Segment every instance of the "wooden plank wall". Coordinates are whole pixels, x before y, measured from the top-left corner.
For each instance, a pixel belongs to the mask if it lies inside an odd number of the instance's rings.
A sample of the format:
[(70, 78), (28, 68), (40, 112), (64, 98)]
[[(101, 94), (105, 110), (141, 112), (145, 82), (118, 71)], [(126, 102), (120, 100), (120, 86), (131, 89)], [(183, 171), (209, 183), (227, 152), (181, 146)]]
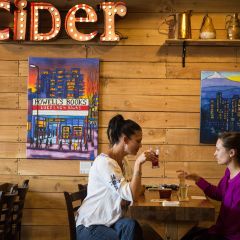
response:
[[(77, 57), (100, 58), (100, 91), (99, 132), (99, 152), (107, 148), (106, 128), (110, 118), (119, 113), (138, 122), (143, 128), (143, 150), (152, 145), (159, 145), (161, 150), (160, 158), (161, 164), (160, 169), (152, 170), (149, 164), (144, 164), (143, 175), (143, 182), (147, 184), (168, 182), (172, 183), (177, 182), (175, 170), (183, 168), (190, 171), (194, 171), (216, 183), (224, 171), (224, 167), (218, 166), (213, 158), (214, 146), (199, 144), (200, 108), (200, 70), (225, 70), (238, 71), (240, 63), (240, 51), (238, 47), (230, 46), (197, 46), (187, 47), (186, 67), (182, 69), (181, 60), (182, 50), (180, 46), (170, 46), (164, 45), (168, 35), (159, 32), (167, 32), (167, 26), (162, 23), (165, 17), (173, 11), (193, 10), (192, 22), (193, 38), (197, 39), (202, 20), (206, 11), (210, 14), (217, 32), (217, 38), (226, 38), (225, 23), (225, 16), (240, 9), (240, 0), (200, 1), (189, 0), (181, 1), (151, 1), (146, 4), (143, 0), (132, 0), (127, 2), (128, 13), (125, 18), (117, 20), (116, 27), (120, 34), (128, 38), (121, 40), (118, 44), (108, 43), (100, 43), (98, 39), (92, 42), (80, 44), (69, 39), (61, 39), (45, 44), (26, 43), (22, 44), (10, 43), (0, 44), (0, 169), (0, 182), (16, 182), (21, 183), (23, 179), (30, 179), (30, 191), (27, 198), (23, 222), (23, 240), (46, 240), (55, 239), (62, 240), (69, 239), (68, 233), (67, 220), (63, 191), (77, 191), (77, 183), (87, 183), (87, 175), (79, 175), (79, 161), (39, 160), (26, 159), (25, 149), (26, 137), (28, 57)], [(53, 1), (49, 1), (59, 8), (68, 9), (80, 1)], [(84, 1), (94, 7), (97, 1)], [(102, 31), (102, 22), (98, 22), (97, 27)], [(193, 192), (200, 193), (196, 188), (192, 188)], [(135, 159), (131, 158), (132, 164)]]

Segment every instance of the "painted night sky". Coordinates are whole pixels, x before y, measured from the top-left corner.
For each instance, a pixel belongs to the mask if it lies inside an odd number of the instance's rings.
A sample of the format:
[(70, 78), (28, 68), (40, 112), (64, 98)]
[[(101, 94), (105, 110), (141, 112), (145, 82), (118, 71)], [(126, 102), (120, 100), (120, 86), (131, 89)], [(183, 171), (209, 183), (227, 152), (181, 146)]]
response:
[(201, 143), (210, 143), (214, 144), (216, 142), (218, 133), (226, 131), (240, 131), (240, 72), (208, 71), (201, 71), (201, 117), (200, 140)]
[(31, 65), (35, 65), (38, 66), (40, 72), (47, 69), (50, 70), (55, 70), (56, 68), (60, 68), (64, 67), (67, 71), (71, 69), (72, 68), (81, 68), (81, 73), (83, 74), (85, 83), (86, 79), (91, 79), (94, 75), (90, 73), (94, 73), (98, 74), (98, 72), (96, 72), (96, 59), (87, 59), (71, 58), (68, 59), (64, 58), (31, 58), (29, 64), (29, 71), (28, 88), (32, 89), (32, 93), (36, 91), (37, 72), (37, 68), (31, 67)]

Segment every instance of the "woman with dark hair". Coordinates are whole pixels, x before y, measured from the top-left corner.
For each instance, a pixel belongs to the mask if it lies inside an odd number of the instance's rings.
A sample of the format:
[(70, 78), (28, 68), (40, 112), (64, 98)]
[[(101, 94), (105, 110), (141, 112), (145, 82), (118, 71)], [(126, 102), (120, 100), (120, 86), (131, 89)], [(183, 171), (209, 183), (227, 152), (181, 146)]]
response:
[[(141, 147), (142, 135), (142, 129), (137, 123), (131, 120), (125, 120), (121, 115), (117, 115), (110, 120), (108, 127), (107, 134), (110, 145), (107, 151), (97, 156), (90, 170), (88, 183), (87, 196), (83, 202), (79, 210), (76, 218), (77, 234), (77, 239), (92, 240), (143, 240), (141, 226), (133, 219), (123, 217), (123, 202), (130, 201), (128, 202), (137, 201), (141, 188), (141, 183), (142, 165), (147, 161), (156, 161), (156, 157), (154, 153), (149, 151), (144, 152), (138, 156), (135, 162), (133, 170), (132, 178), (129, 182), (126, 176), (129, 171), (124, 161), (124, 157), (130, 154), (135, 156)], [(156, 237), (156, 240), (162, 238)]]
[(218, 218), (216, 224), (208, 229), (201, 228), (195, 227), (186, 234), (181, 240), (240, 240), (240, 219), (239, 221), (240, 213), (240, 133), (236, 132), (226, 132), (219, 135), (216, 145), (216, 150), (214, 154), (218, 164), (227, 166), (225, 174), (222, 178), (217, 187), (211, 184), (201, 177), (196, 174), (189, 174), (181, 170), (180, 171), (179, 177), (184, 177), (187, 179), (194, 180), (198, 187), (200, 187), (208, 197), (221, 202), (221, 206)]

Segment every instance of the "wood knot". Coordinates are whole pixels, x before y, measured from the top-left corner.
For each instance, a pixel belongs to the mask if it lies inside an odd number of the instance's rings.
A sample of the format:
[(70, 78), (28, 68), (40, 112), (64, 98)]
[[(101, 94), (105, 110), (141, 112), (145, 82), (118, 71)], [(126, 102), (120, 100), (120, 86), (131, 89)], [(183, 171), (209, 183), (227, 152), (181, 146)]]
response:
[(103, 78), (102, 81), (102, 85), (105, 87), (107, 87), (109, 83), (109, 79), (105, 78)]
[(55, 190), (59, 190), (60, 188), (60, 183), (56, 183), (55, 188)]
[(149, 136), (150, 134), (151, 136), (154, 135), (154, 131), (152, 130), (150, 130), (149, 132)]
[(129, 107), (131, 105), (129, 101), (127, 99), (124, 103), (124, 105)]

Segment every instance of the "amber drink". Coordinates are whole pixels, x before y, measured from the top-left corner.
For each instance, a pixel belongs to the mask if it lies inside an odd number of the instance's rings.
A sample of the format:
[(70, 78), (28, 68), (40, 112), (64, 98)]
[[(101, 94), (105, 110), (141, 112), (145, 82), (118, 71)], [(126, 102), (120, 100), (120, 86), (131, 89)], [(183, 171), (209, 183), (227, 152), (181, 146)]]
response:
[(156, 148), (155, 152), (155, 156), (158, 158), (156, 160), (152, 161), (152, 168), (159, 168), (159, 151), (160, 153), (159, 148)]

